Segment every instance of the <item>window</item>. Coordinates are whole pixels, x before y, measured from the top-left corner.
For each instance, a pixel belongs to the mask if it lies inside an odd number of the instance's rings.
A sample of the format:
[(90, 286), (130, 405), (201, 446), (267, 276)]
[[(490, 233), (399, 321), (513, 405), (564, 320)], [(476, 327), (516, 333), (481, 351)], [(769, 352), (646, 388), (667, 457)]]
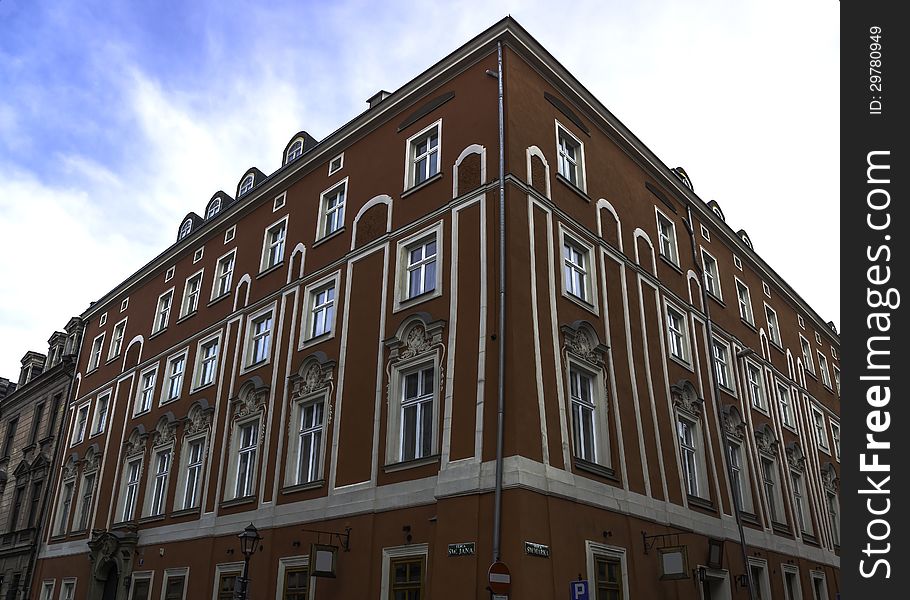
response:
[(767, 409), (761, 372), (759, 367), (750, 362), (746, 362), (746, 371), (749, 394), (752, 405), (764, 411)]
[(800, 341), (803, 363), (808, 372), (814, 374), (815, 372), (814, 362), (811, 355), (811, 348), (809, 343), (801, 334), (799, 337)]
[(236, 432), (238, 437), (237, 472), (234, 498), (241, 498), (253, 496), (255, 488), (256, 454), (258, 445), (258, 421), (253, 421), (238, 426)]
[(835, 366), (833, 367), (834, 379), (837, 394), (840, 395), (841, 393), (841, 376), (839, 368)]
[(826, 451), (829, 449), (826, 429), (824, 416), (821, 410), (813, 406), (812, 409), (812, 419), (816, 440), (820, 448)]
[(820, 373), (822, 382), (827, 388), (831, 389), (831, 380), (826, 357), (820, 352), (817, 352)]
[(294, 567), (286, 568), (281, 582), (282, 590), (281, 600), (308, 600), (309, 578), (309, 571), (307, 566)]
[(106, 324), (108, 315), (107, 312), (106, 312), (101, 315), (99, 322), (99, 326), (103, 326)]
[(90, 404), (87, 402), (77, 409), (72, 439), (71, 444), (77, 444), (83, 441), (87, 426)]
[(299, 426), (297, 443), (296, 484), (303, 484), (315, 481), (321, 478), (323, 430), (324, 426), (324, 398), (319, 399), (299, 404), (297, 409)]
[(180, 316), (185, 317), (197, 311), (203, 275), (203, 271), (199, 271), (186, 280), (185, 285), (183, 299)]
[(400, 408), (401, 433), (400, 438), (400, 461), (406, 461), (427, 457), (433, 453), (434, 445), (433, 427), (434, 429), (435, 368), (432, 364), (402, 374), (402, 396)]
[(405, 189), (418, 185), (430, 179), (440, 172), (441, 119), (407, 140), (407, 169), (405, 185)]
[(729, 358), (729, 348), (726, 344), (714, 339), (713, 345), (714, 371), (719, 385), (728, 390), (732, 390), (733, 386), (730, 361)]
[(704, 278), (706, 290), (712, 295), (718, 299), (722, 298), (721, 288), (718, 269), (718, 265), (716, 259), (702, 248), (702, 258), (704, 273)]
[(777, 386), (778, 398), (780, 410), (780, 414), (784, 425), (792, 428), (795, 426), (793, 408), (790, 395), (790, 391), (788, 387), (778, 381)]
[(36, 404), (33, 414), (33, 418), (29, 438), (29, 444), (32, 444), (36, 442), (38, 434), (43, 417), (46, 405), (44, 402)]
[(100, 364), (104, 334), (102, 333), (93, 340), (90, 356), (89, 357), (88, 370), (91, 371), (97, 368)]
[(750, 571), (755, 593), (755, 600), (772, 600), (770, 585), (770, 580), (767, 568), (767, 563), (759, 559), (749, 558)]
[(737, 269), (741, 271), (743, 271), (743, 267), (741, 259), (737, 256), (734, 255), (733, 258), (734, 264)]
[(794, 512), (796, 518), (796, 522), (801, 532), (810, 533), (812, 529), (807, 513), (807, 508), (805, 505), (805, 491), (804, 482), (801, 474), (793, 471), (791, 475)]
[(343, 228), (344, 224), (345, 199), (346, 195), (347, 177), (343, 181), (321, 194), (320, 201), (320, 216), (317, 228), (316, 238), (319, 239), (330, 235)]
[(830, 346), (831, 354), (831, 355), (833, 359), (837, 360), (837, 352), (834, 346)]
[(76, 581), (63, 581), (62, 584), (59, 600), (73, 600), (74, 596)]
[(589, 295), (588, 266), (589, 258), (587, 250), (578, 245), (574, 241), (566, 240), (563, 245), (564, 277), (565, 291), (572, 296), (589, 303)]
[(217, 369), (220, 338), (216, 337), (211, 339), (200, 342), (197, 348), (196, 367), (196, 375), (195, 388), (197, 389), (211, 384), (214, 382)]
[(185, 474), (183, 489), (178, 506), (183, 510), (195, 508), (200, 505), (200, 489), (202, 480), (205, 443), (205, 438), (200, 438), (188, 441), (184, 450), (185, 454), (185, 468), (180, 471)]
[(623, 596), (623, 583), (621, 563), (618, 557), (599, 554), (594, 554), (594, 585), (596, 598), (608, 600), (622, 600)]
[(155, 469), (151, 474), (149, 485), (150, 495), (147, 499), (150, 500), (148, 508), (148, 515), (153, 516), (164, 514), (171, 462), (171, 449), (167, 448), (155, 452), (153, 463)]
[(133, 519), (135, 512), (141, 471), (142, 461), (141, 457), (128, 461), (126, 466), (124, 480), (124, 493), (121, 514), (121, 521), (125, 522)]
[(224, 239), (224, 243), (226, 244), (233, 240), (235, 236), (236, 230), (236, 225), (229, 227), (225, 232)]
[(274, 267), (282, 262), (284, 258), (284, 251), (287, 226), (287, 216), (285, 218), (269, 227), (265, 232), (262, 257), (260, 271), (265, 271)]
[(216, 272), (212, 295), (212, 299), (219, 298), (229, 293), (232, 288), (232, 275), (233, 275), (236, 250), (233, 250), (219, 259), (216, 268)]
[(57, 523), (55, 529), (56, 535), (62, 535), (67, 531), (67, 527), (69, 520), (73, 497), (75, 484), (74, 480), (64, 481), (62, 487), (58, 509)]
[(286, 203), (286, 191), (275, 198), (273, 202), (273, 213), (284, 207)]
[(435, 235), (419, 241), (407, 248), (406, 289), (406, 299), (411, 299), (433, 291), (436, 286), (437, 278), (436, 274), (437, 242)]
[(248, 332), (248, 355), (247, 366), (257, 365), (268, 360), (270, 356), (271, 336), (273, 323), (272, 310), (268, 311), (253, 317), (250, 321)]
[(770, 298), (771, 297), (771, 293), (770, 288), (767, 283), (763, 282), (762, 283), (763, 291), (764, 295)]
[(217, 600), (235, 600), (235, 592), (238, 587), (238, 581), (240, 577), (240, 572), (235, 573), (222, 573), (218, 579), (218, 591)]
[(828, 600), (826, 580), (824, 573), (815, 571), (810, 571), (814, 600)]
[(76, 530), (81, 531), (86, 531), (89, 527), (97, 474), (96, 472), (93, 472), (84, 474), (80, 490), (81, 496), (79, 501), (78, 518), (76, 526)]
[(663, 214), (660, 210), (655, 207), (657, 219), (659, 246), (660, 255), (664, 257), (675, 265), (679, 265), (676, 234), (675, 229), (675, 223)]
[(302, 156), (303, 150), (303, 140), (297, 138), (291, 145), (288, 149), (286, 154), (285, 165), (293, 161)]
[(840, 428), (838, 424), (832, 421), (831, 424), (832, 442), (834, 447), (835, 457), (840, 461)]
[(762, 472), (762, 483), (769, 507), (769, 516), (772, 522), (782, 522), (783, 512), (780, 496), (776, 464), (773, 458), (766, 456), (762, 456), (760, 460)]
[(254, 174), (247, 174), (242, 181), (239, 190), (238, 197), (242, 196), (249, 192), (253, 188), (254, 184)]
[(750, 324), (754, 324), (754, 320), (750, 295), (748, 287), (738, 279), (736, 279), (736, 287), (740, 318)]
[(752, 513), (752, 502), (749, 483), (748, 472), (748, 467), (744, 461), (744, 457), (741, 444), (732, 440), (728, 440), (728, 453), (732, 477), (731, 486), (736, 500), (743, 511)]
[(167, 270), (165, 274), (165, 283), (169, 281), (174, 277), (175, 273), (175, 268), (176, 267), (172, 266), (167, 269)]
[(159, 298), (155, 315), (155, 320), (153, 328), (153, 334), (164, 330), (168, 325), (173, 294), (173, 288), (163, 294)]
[(108, 418), (109, 406), (111, 397), (110, 393), (108, 393), (98, 397), (95, 408), (94, 419), (94, 423), (92, 429), (92, 435), (102, 433), (105, 429)]
[(425, 597), (424, 589), (425, 583), (425, 557), (418, 558), (400, 558), (391, 560), (389, 577), (390, 583), (388, 600), (419, 600)]
[(677, 421), (677, 430), (683, 474), (685, 484), (687, 493), (692, 496), (699, 496), (700, 489), (699, 484), (698, 452), (696, 424), (688, 419), (680, 417)]
[(18, 426), (18, 417), (10, 419), (7, 423), (3, 451), (3, 458), (8, 458), (11, 454), (15, 440), (16, 433)]
[(177, 570), (166, 570), (164, 574), (163, 592), (163, 596), (162, 600), (184, 600), (186, 578), (187, 574), (186, 569), (179, 569)]
[(335, 315), (335, 293), (337, 277), (334, 275), (330, 283), (320, 285), (314, 289), (308, 291), (307, 295), (308, 299), (308, 314), (304, 321), (307, 328), (304, 338), (311, 339), (320, 337), (329, 333), (333, 330)]
[(206, 213), (206, 219), (212, 218), (220, 212), (221, 208), (221, 198), (214, 198), (210, 204)]
[(839, 513), (839, 503), (836, 494), (830, 491), (826, 491), (826, 500), (828, 511), (829, 523), (832, 537), (832, 541), (835, 546), (839, 546), (840, 544), (839, 526), (840, 522)]
[(583, 145), (580, 140), (557, 122), (556, 128), (558, 157), (558, 173), (572, 184), (582, 190), (586, 189), (585, 181)]
[(204, 247), (200, 247), (194, 252), (193, 259), (193, 264), (195, 264), (199, 262), (203, 257), (204, 253)]
[(342, 153), (331, 160), (329, 164), (328, 171), (328, 175), (330, 176), (339, 171), (343, 168), (343, 164), (344, 154)]
[(139, 392), (137, 396), (135, 413), (138, 414), (150, 410), (154, 394), (157, 371), (157, 366), (142, 373), (140, 380)]
[(776, 312), (771, 307), (766, 304), (765, 307), (766, 316), (770, 339), (773, 343), (779, 347), (781, 346), (781, 339), (777, 316)]
[(165, 393), (162, 399), (162, 404), (168, 402), (175, 400), (181, 396), (186, 359), (186, 350), (183, 353), (177, 356), (170, 358), (168, 362), (168, 370)]
[(668, 345), (671, 356), (687, 363), (689, 362), (689, 347), (687, 325), (685, 316), (674, 308), (667, 306), (666, 310), (667, 322), (667, 333)]
[(127, 320), (125, 319), (116, 324), (113, 331), (109, 352), (108, 361), (118, 357), (122, 349), (123, 342)]
[(40, 600), (52, 600), (53, 593), (55, 585), (55, 580), (43, 581), (42, 584)]
[(597, 444), (596, 433), (596, 425), (593, 380), (591, 375), (571, 366), (569, 374), (571, 407), (572, 412), (573, 434), (575, 445), (575, 455), (579, 458), (593, 463), (597, 462), (596, 449)]
[(15, 488), (13, 501), (8, 524), (9, 528), (9, 532), (14, 532), (18, 530), (18, 524), (21, 511), (22, 505), (26, 491), (25, 485), (22, 485)]
[(178, 239), (182, 239), (190, 234), (192, 230), (193, 223), (191, 219), (186, 219), (188, 220), (184, 221), (180, 229)]
[(817, 344), (821, 345), (822, 343), (822, 339), (819, 333), (817, 332), (815, 332), (815, 337)]

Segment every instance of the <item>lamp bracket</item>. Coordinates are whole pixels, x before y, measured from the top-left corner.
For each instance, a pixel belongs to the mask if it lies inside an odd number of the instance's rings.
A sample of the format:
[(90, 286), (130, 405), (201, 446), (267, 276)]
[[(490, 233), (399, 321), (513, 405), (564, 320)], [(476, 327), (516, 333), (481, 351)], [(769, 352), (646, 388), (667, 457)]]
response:
[(317, 534), (317, 543), (321, 543), (321, 539), (323, 535), (328, 536), (329, 540), (336, 539), (344, 552), (350, 552), (350, 533), (352, 528), (346, 526), (343, 533), (339, 532), (319, 530), (309, 529), (303, 529), (300, 531), (307, 533), (313, 533)]
[(658, 534), (648, 535), (645, 531), (641, 531), (644, 548), (644, 554), (648, 554), (651, 549), (659, 542), (658, 548), (662, 548), (668, 546), (680, 546), (679, 537), (687, 533), (680, 533)]

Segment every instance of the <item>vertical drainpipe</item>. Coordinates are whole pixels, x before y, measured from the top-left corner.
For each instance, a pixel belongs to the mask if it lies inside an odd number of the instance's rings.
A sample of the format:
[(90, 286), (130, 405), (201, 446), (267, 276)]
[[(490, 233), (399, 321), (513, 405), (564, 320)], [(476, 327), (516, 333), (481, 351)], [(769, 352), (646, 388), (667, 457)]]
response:
[[(720, 395), (720, 390), (715, 368), (715, 359), (713, 349), (713, 323), (711, 319), (707, 293), (704, 282), (704, 266), (696, 250), (696, 240), (692, 216), (691, 205), (687, 203), (687, 219), (685, 223), (686, 229), (690, 239), (694, 264), (701, 269), (701, 299), (706, 322), (706, 332), (708, 336), (709, 344), (708, 353), (711, 372), (712, 389), (715, 401), (719, 403)], [(722, 430), (721, 432), (722, 454), (728, 481), (731, 487), (731, 492), (733, 507), (739, 534), (741, 551), (750, 598), (755, 600), (754, 587), (750, 566), (748, 561), (745, 537), (740, 503), (736, 493), (732, 490), (733, 474), (727, 443)]]
[(505, 301), (505, 272), (506, 260), (505, 247), (504, 152), (504, 115), (503, 92), (503, 65), (502, 44), (499, 40), (497, 47), (498, 68), (497, 72), (498, 84), (498, 124), (499, 146), (499, 314), (497, 338), (499, 343), (498, 364), (498, 390), (497, 429), (493, 529), (493, 561), (499, 561), (501, 557), (501, 529), (503, 466), (504, 409), (505, 329), (506, 306)]

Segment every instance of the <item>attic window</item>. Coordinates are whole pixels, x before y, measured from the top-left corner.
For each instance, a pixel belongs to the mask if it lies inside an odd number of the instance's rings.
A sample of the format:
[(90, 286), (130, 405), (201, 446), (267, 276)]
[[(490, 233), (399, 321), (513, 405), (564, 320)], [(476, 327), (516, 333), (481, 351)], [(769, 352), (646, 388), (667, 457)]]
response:
[(221, 198), (215, 198), (210, 204), (208, 209), (206, 213), (206, 218), (208, 219), (213, 217), (219, 213), (221, 209)]
[(291, 144), (287, 151), (286, 155), (285, 164), (287, 164), (295, 160), (301, 156), (303, 152), (303, 140), (298, 138)]
[(240, 187), (238, 196), (242, 196), (248, 192), (253, 188), (254, 182), (254, 178), (253, 174), (248, 174), (242, 181)]
[(187, 219), (182, 225), (179, 232), (178, 239), (182, 239), (191, 233), (193, 224), (191, 219)]

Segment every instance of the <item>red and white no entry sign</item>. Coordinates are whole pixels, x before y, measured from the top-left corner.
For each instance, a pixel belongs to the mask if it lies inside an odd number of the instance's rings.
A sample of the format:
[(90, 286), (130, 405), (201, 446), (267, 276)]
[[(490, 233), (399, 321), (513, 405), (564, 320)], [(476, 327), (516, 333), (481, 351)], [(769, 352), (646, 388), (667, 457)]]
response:
[(495, 594), (508, 594), (510, 591), (511, 577), (509, 569), (505, 563), (501, 562), (494, 562), (489, 569), (489, 581), (491, 591)]

